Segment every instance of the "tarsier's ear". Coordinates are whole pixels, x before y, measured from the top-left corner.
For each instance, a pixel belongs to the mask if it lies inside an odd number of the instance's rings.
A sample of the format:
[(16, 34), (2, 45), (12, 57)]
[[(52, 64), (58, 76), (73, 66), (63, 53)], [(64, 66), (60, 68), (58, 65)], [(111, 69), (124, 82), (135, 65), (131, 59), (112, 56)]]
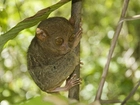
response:
[(36, 35), (39, 40), (44, 41), (47, 37), (47, 35), (44, 30), (43, 30), (39, 28), (37, 28), (36, 31)]

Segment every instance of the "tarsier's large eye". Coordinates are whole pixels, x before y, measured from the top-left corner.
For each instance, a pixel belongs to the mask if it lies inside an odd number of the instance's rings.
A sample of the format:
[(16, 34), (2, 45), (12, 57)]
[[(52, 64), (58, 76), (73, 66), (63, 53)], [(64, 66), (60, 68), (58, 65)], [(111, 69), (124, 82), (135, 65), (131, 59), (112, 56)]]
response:
[(73, 42), (75, 38), (75, 36), (73, 34), (69, 39), (70, 42)]
[(62, 45), (63, 41), (64, 42), (63, 38), (57, 38), (56, 37), (55, 42), (57, 45)]

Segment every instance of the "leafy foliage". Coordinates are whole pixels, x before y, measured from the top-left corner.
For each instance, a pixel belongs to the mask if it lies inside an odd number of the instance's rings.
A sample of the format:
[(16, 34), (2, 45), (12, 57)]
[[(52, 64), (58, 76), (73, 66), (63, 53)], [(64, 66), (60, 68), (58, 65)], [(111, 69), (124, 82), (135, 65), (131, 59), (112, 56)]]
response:
[[(104, 66), (106, 62), (108, 51), (110, 47), (110, 43), (112, 39), (114, 31), (120, 15), (122, 4), (122, 0), (83, 0), (83, 18), (82, 16), (83, 37), (81, 41), (81, 59), (84, 64), (81, 70), (81, 77), (83, 78), (83, 82), (81, 86), (81, 90), (80, 94), (81, 102), (87, 105), (93, 101), (95, 97), (99, 84)], [(35, 26), (22, 31), (21, 33), (6, 36), (8, 39), (4, 42), (2, 38), (3, 35), (0, 36), (0, 46), (2, 49), (2, 45), (5, 44), (5, 46), (1, 53), (0, 62), (0, 104), (5, 105), (4, 102), (8, 105), (15, 104), (19, 105), (19, 103), (26, 105), (33, 105), (34, 102), (44, 104), (42, 101), (42, 98), (45, 93), (41, 92), (29, 76), (26, 65), (26, 52), (28, 48), (30, 42), (34, 34)], [(116, 47), (113, 55), (106, 82), (103, 91), (102, 99), (118, 99), (123, 100), (130, 92), (140, 78), (140, 58), (139, 60), (140, 51), (139, 20), (133, 20), (135, 21), (125, 22), (123, 27)], [(37, 0), (33, 2), (32, 0), (2, 0), (0, 3), (0, 33), (3, 34), (12, 28), (22, 20), (28, 17), (33, 16), (36, 12), (53, 4), (58, 0), (52, 0), (44, 2), (44, 0)], [(53, 12), (49, 10), (50, 16), (63, 16), (68, 19), (70, 16), (70, 2), (60, 8), (53, 6), (56, 10)], [(140, 13), (140, 2), (137, 0), (135, 1), (131, 1), (127, 13), (127, 17), (132, 16)], [(129, 100), (127, 104), (133, 105), (133, 104), (137, 105), (140, 104), (140, 89), (139, 87), (134, 96)], [(32, 26), (38, 23), (38, 22), (44, 18), (40, 18), (34, 23), (26, 23), (31, 26), (22, 25), (22, 29)], [(60, 98), (66, 103), (70, 102), (65, 98)], [(53, 103), (46, 101), (48, 105), (53, 105)], [(62, 96), (65, 97), (67, 93), (61, 93)], [(11, 37), (15, 39), (13, 39), (7, 42)], [(49, 14), (45, 15), (45, 19)], [(50, 97), (54, 100), (57, 99)]]

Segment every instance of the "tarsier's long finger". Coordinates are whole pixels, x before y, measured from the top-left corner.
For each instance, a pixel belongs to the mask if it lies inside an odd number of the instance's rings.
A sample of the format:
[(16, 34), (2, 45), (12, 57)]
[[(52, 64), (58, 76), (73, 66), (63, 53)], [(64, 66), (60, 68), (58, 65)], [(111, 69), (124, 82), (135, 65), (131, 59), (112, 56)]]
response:
[(76, 79), (76, 74), (73, 74), (71, 78), (67, 80), (67, 84), (69, 84), (70, 82), (74, 82), (72, 81)]
[(82, 79), (81, 78), (77, 78), (76, 80), (72, 82), (72, 86), (78, 85), (82, 83)]
[(82, 35), (82, 29), (81, 27), (77, 33), (76, 32), (76, 37), (79, 39), (81, 39)]
[(76, 79), (76, 74), (73, 74), (71, 78), (69, 79), (71, 80)]
[(74, 83), (82, 83), (82, 79), (81, 78), (77, 78), (77, 79), (72, 82)]
[(76, 81), (80, 81), (82, 79), (77, 78), (76, 74), (73, 74), (71, 78), (70, 78), (68, 82), (72, 82), (72, 83)]

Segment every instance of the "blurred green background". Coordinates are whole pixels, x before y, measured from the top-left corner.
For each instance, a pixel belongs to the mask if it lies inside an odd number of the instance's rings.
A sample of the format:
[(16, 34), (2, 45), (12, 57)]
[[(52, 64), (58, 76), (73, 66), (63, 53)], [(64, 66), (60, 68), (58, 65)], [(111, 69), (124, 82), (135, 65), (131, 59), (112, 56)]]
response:
[[(105, 65), (111, 41), (119, 19), (122, 7), (123, 0), (83, 0), (82, 21), (83, 32), (83, 36), (81, 42), (81, 60), (84, 64), (81, 69), (81, 76), (83, 80), (80, 91), (80, 99), (83, 104), (87, 105), (93, 101), (94, 99), (101, 79), (102, 71)], [(45, 94), (35, 84), (31, 78), (28, 72), (26, 59), (27, 51), (29, 45), (31, 41), (34, 36), (36, 25), (34, 27), (24, 30), (18, 34), (18, 36), (12, 40), (8, 41), (5, 46), (0, 56), (0, 105), (10, 105), (24, 102), (37, 96), (41, 96)], [(140, 20), (133, 20), (135, 21), (124, 22), (122, 30), (120, 34), (118, 42), (113, 55), (108, 74), (103, 91), (102, 99), (106, 100), (111, 99), (118, 99), (123, 100), (130, 92), (132, 88), (136, 85), (140, 78)], [(60, 0), (0, 0), (0, 34), (5, 33), (19, 22), (24, 19), (35, 14), (39, 10), (54, 4)], [(52, 13), (50, 16), (62, 16), (68, 19), (70, 18), (71, 8), (71, 2), (68, 3)], [(130, 0), (129, 6), (127, 12), (127, 17), (136, 15), (140, 13), (140, 0)], [(129, 103), (140, 102), (140, 86), (135, 94), (128, 102)], [(63, 98), (58, 96), (67, 102), (65, 97), (67, 96), (67, 92), (61, 92)], [(46, 105), (54, 105), (49, 103)], [(38, 98), (35, 98), (37, 103)], [(32, 103), (27, 105), (34, 105)], [(112, 104), (115, 105), (120, 105), (118, 104)]]

